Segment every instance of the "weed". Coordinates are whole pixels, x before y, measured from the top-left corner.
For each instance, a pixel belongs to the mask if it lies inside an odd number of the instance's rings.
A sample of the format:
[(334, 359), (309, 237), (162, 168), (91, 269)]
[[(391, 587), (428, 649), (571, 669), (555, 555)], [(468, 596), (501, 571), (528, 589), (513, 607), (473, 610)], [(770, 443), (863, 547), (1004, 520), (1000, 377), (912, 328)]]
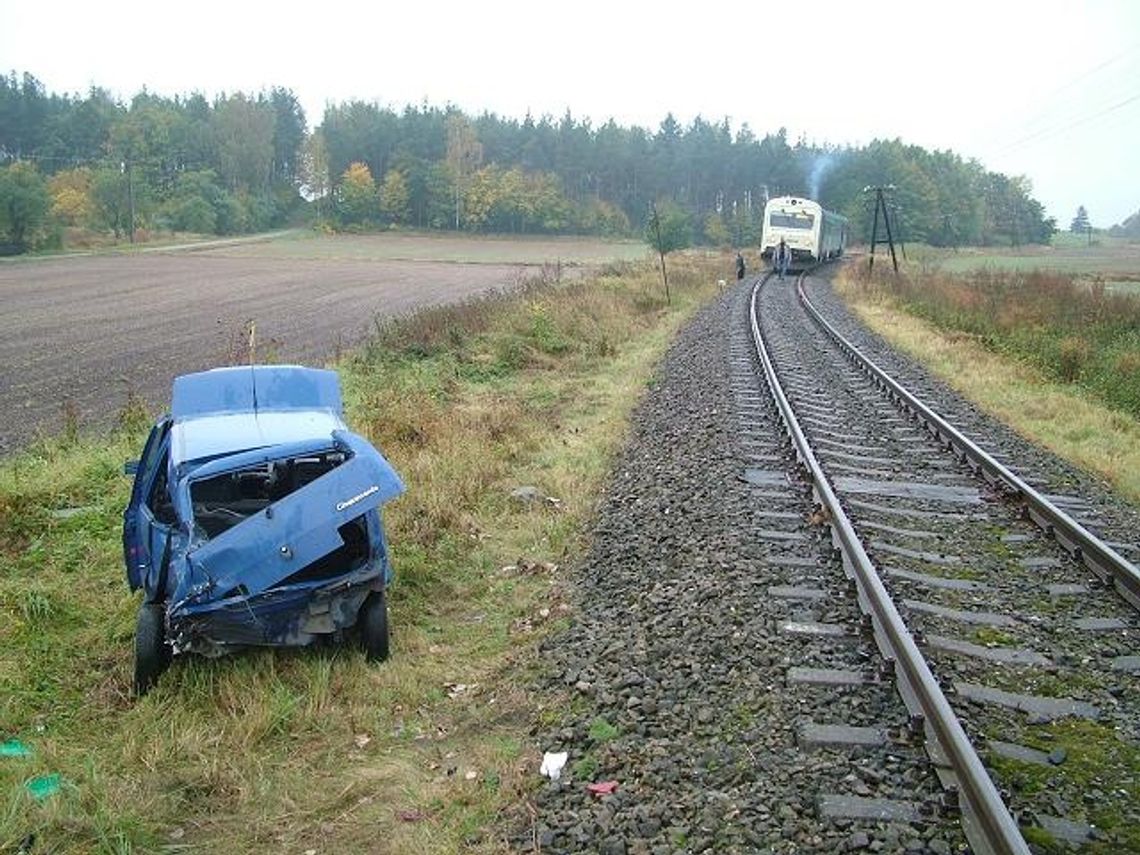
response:
[(1066, 382), (1075, 382), (1080, 378), (1082, 371), (1089, 361), (1091, 350), (1089, 343), (1081, 336), (1070, 335), (1061, 339), (1058, 346), (1058, 371), (1060, 378)]
[(1057, 842), (1051, 834), (1042, 828), (1033, 826), (1029, 826), (1020, 829), (1022, 835), (1027, 843), (1046, 853), (1058, 853), (1067, 851), (1068, 847)]
[(605, 718), (599, 716), (592, 721), (588, 731), (588, 735), (591, 741), (597, 744), (602, 744), (615, 738), (619, 735), (620, 731)]
[(61, 404), (62, 428), (62, 438), (65, 445), (75, 445), (78, 441), (80, 429), (80, 410), (78, 405), (72, 397), (66, 397)]
[(575, 779), (583, 781), (592, 781), (595, 777), (599, 768), (599, 764), (597, 759), (593, 754), (589, 752), (572, 764), (572, 772)]
[(39, 591), (31, 590), (26, 592), (21, 604), (21, 612), (25, 620), (32, 625), (44, 623), (54, 615), (55, 609), (49, 597)]
[(1010, 634), (999, 629), (988, 627), (980, 627), (974, 631), (973, 636), (976, 642), (980, 645), (991, 647), (1004, 647), (1013, 646), (1016, 642), (1016, 638)]
[(133, 386), (127, 388), (126, 399), (115, 420), (117, 429), (128, 434), (134, 434), (139, 433), (149, 428), (153, 421), (153, 416), (149, 407), (146, 402)]

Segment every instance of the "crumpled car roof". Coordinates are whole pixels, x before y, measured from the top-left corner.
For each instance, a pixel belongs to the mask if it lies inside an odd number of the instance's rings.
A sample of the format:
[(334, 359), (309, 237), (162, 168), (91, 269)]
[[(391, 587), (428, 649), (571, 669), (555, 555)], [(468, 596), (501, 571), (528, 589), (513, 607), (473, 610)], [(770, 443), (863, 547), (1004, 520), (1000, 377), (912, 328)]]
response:
[(175, 466), (244, 450), (329, 438), (334, 431), (346, 429), (337, 375), (329, 370), (277, 365), (221, 368), (178, 377), (174, 382), (171, 413), (173, 418), (171, 450), (171, 464)]

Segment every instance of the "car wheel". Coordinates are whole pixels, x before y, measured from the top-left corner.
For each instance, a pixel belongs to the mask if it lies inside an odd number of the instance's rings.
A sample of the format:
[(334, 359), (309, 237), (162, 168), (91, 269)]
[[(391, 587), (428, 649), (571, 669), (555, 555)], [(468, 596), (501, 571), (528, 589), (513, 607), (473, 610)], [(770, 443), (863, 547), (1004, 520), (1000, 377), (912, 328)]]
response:
[(170, 650), (165, 642), (164, 621), (164, 609), (161, 604), (143, 603), (140, 608), (137, 620), (135, 642), (134, 687), (136, 696), (141, 697), (151, 689), (168, 666), (171, 658)]
[(368, 661), (377, 662), (385, 661), (389, 655), (389, 636), (386, 600), (384, 591), (374, 591), (367, 596), (361, 607), (358, 618), (361, 641)]

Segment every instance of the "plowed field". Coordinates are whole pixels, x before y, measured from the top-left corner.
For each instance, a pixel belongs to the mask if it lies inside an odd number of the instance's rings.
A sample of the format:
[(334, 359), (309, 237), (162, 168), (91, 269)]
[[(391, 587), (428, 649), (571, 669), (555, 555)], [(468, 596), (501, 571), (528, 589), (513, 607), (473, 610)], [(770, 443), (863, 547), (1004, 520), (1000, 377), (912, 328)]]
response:
[(40, 433), (57, 433), (65, 423), (65, 407), (78, 416), (81, 429), (108, 425), (133, 391), (157, 409), (168, 405), (171, 381), (178, 374), (247, 360), (245, 325), (255, 322), (259, 360), (322, 364), (338, 351), (361, 341), (379, 316), (402, 315), (426, 305), (455, 301), (491, 289), (509, 287), (541, 271), (541, 265), (571, 258), (579, 264), (633, 252), (627, 245), (593, 244), (592, 255), (585, 242), (495, 241), (498, 251), (488, 258), (483, 240), (400, 237), (396, 251), (389, 237), (294, 238), (264, 243), (146, 254), (91, 256), (14, 262), (0, 266), (0, 454), (18, 449)]

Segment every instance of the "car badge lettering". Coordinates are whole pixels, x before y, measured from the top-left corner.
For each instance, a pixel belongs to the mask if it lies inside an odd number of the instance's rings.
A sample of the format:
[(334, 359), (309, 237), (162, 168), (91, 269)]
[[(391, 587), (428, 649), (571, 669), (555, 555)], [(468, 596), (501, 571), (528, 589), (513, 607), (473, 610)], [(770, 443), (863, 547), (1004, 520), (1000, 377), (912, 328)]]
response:
[(346, 509), (358, 503), (369, 496), (379, 491), (378, 485), (372, 485), (367, 489), (360, 493), (348, 499), (337, 503), (335, 507), (338, 512)]

